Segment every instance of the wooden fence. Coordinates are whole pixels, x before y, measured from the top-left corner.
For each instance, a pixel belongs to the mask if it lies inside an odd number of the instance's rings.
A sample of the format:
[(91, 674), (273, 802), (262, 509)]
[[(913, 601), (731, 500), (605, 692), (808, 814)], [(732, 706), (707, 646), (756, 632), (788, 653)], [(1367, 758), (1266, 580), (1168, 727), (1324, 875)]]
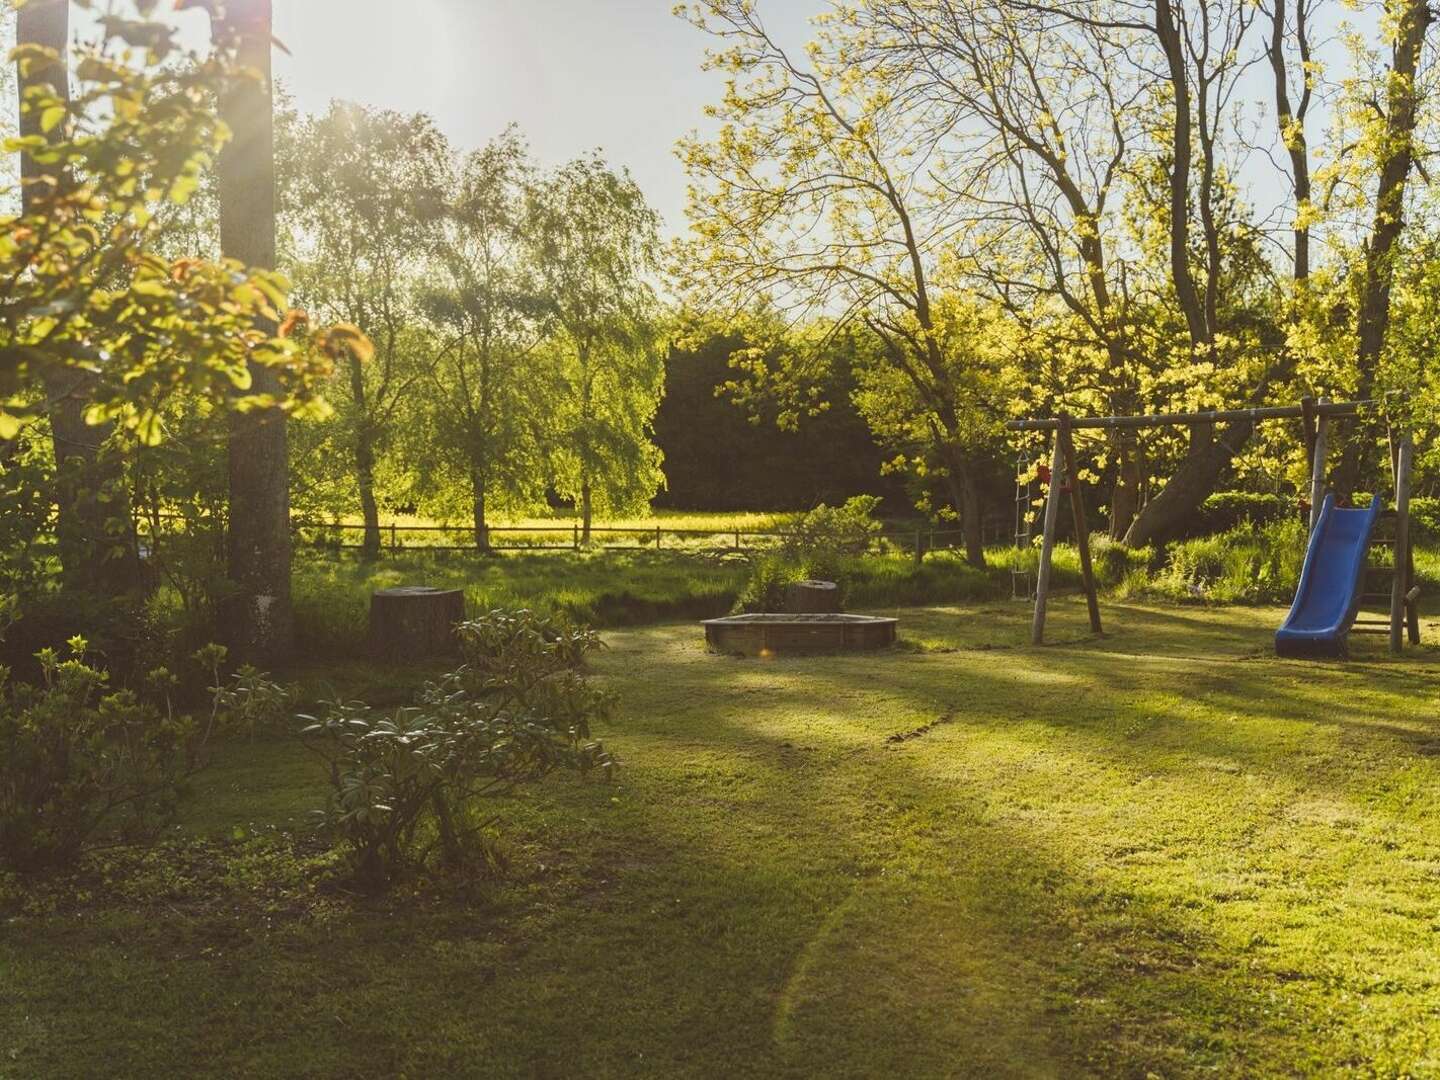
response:
[[(750, 552), (775, 547), (795, 534), (784, 530), (732, 528), (678, 528), (657, 524), (653, 526), (592, 526), (590, 547), (611, 551), (642, 550), (689, 552), (706, 551)], [(478, 550), (473, 526), (430, 526), (381, 523), (381, 550), (394, 553), (415, 551), (462, 552)], [(564, 525), (489, 526), (486, 531), (489, 551), (577, 551), (585, 547), (580, 523)], [(875, 544), (914, 553), (963, 547), (963, 532), (957, 528), (886, 526), (872, 534)], [(363, 524), (300, 522), (293, 526), (298, 546), (335, 550), (363, 550)], [(988, 544), (1011, 540), (1002, 522), (987, 523), (985, 533)]]
[[(589, 548), (610, 551), (648, 550), (698, 554), (749, 553), (776, 547), (795, 534), (781, 529), (711, 528), (679, 528), (658, 524), (651, 526), (592, 525)], [(473, 525), (410, 525), (384, 521), (380, 526), (382, 553), (441, 552), (478, 552)], [(580, 524), (488, 526), (488, 551), (548, 552), (577, 551), (587, 547)], [(872, 547), (920, 556), (929, 551), (963, 548), (964, 540), (961, 529), (889, 523), (872, 534)], [(335, 551), (363, 551), (364, 525), (298, 520), (291, 524), (295, 547)], [(1012, 541), (1004, 521), (987, 521), (983, 531), (988, 544)], [(142, 542), (154, 523), (141, 522)], [(179, 521), (174, 517), (162, 516), (161, 522)]]

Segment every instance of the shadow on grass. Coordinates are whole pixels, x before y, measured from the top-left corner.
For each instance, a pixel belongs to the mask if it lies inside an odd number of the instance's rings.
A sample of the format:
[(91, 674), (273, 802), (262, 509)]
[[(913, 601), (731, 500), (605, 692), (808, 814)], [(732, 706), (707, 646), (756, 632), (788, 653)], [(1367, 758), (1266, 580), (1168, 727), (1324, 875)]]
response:
[[(1428, 875), (1440, 837), (1411, 795), (1438, 779), (1428, 758), (1394, 751), (1403, 732), (1427, 730), (1429, 700), (1410, 697), (1428, 661), (1309, 666), (1247, 660), (1267, 638), (1267, 613), (1114, 608), (1105, 638), (1041, 650), (1025, 645), (1028, 611), (997, 606), (905, 612), (902, 633), (949, 651), (748, 662), (707, 654), (693, 625), (614, 633), (595, 670), (622, 698), (617, 719), (600, 732), (625, 763), (616, 786), (552, 781), (504, 807), (523, 854), (487, 909), (417, 900), (383, 912), (354, 907), (303, 920), (165, 917), (163, 905), (34, 922), (0, 945), (0, 959), (14, 974), (3, 1008), (27, 1019), (20, 1063), (32, 1073), (80, 1072), (100, 1054), (116, 1072), (155, 1073), (203, 1061), (212, 1072), (331, 1075), (349, 1071), (506, 1076), (907, 1076), (1268, 1074), (1341, 1066), (1404, 1072), (1406, 1046), (1388, 1059), (1374, 1032), (1423, 1030), (1436, 1004)], [(237, 750), (216, 781), (244, 784), (209, 827), (253, 800), (277, 819), (309, 808), (318, 791), (278, 744)], [(1057, 604), (1056, 636), (1084, 637), (1080, 605)], [(899, 745), (886, 737), (927, 729)]]

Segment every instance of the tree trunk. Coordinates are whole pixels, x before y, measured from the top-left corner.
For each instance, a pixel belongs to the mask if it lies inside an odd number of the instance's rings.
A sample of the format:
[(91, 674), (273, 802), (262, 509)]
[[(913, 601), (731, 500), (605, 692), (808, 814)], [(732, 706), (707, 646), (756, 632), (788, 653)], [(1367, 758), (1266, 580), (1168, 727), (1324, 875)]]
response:
[(460, 590), (444, 590), (421, 586), (405, 586), (373, 592), (369, 616), (369, 642), (372, 655), (388, 660), (410, 660), (453, 654), (459, 649), (454, 627), (465, 619), (464, 593)]
[(1254, 434), (1254, 422), (1242, 421), (1226, 425), (1217, 437), (1207, 428), (1193, 427), (1190, 448), (1181, 465), (1159, 493), (1147, 503), (1132, 523), (1124, 538), (1125, 544), (1133, 548), (1164, 543), (1175, 538), (1215, 488), (1223, 471)]
[[(123, 464), (118, 456), (103, 449), (114, 429), (109, 425), (87, 425), (84, 416), (96, 379), (89, 372), (46, 365), (42, 379), (49, 407), (56, 471), (57, 538), (64, 586), (114, 597), (139, 584), (138, 548)], [(17, 43), (39, 45), (56, 51), (62, 63), (18, 74), (19, 101), (31, 86), (49, 85), (61, 99), (70, 100), (69, 72), (64, 60), (68, 56), (69, 0), (33, 0), (17, 12)], [(69, 180), (56, 165), (38, 161), (28, 154), (21, 154), (22, 204), (25, 215), (43, 213), (46, 199)], [(21, 110), (21, 135), (58, 138), (63, 132), (43, 133), (38, 115)]]
[(593, 510), (592, 503), (592, 494), (588, 471), (588, 469), (582, 474), (580, 504), (582, 527), (582, 543), (588, 544), (591, 538)]
[(1116, 440), (1117, 481), (1112, 492), (1109, 537), (1113, 541), (1120, 542), (1128, 531), (1136, 516), (1139, 506), (1140, 472), (1135, 443), (1123, 433)]
[(966, 550), (966, 560), (969, 565), (983, 570), (986, 566), (986, 560), (983, 535), (983, 499), (975, 469), (972, 465), (964, 469), (962, 476), (962, 525)]
[(375, 453), (373, 433), (367, 418), (366, 395), (362, 368), (359, 361), (352, 357), (348, 361), (351, 392), (360, 418), (355, 435), (355, 453), (356, 479), (364, 526), (362, 546), (362, 558), (372, 560), (378, 558), (382, 544), (377, 501), (374, 488)]
[[(1413, 137), (1417, 119), (1417, 90), (1415, 82), (1423, 42), (1433, 17), (1427, 0), (1402, 0), (1392, 55), (1382, 146), (1387, 150), (1380, 164), (1374, 219), (1366, 253), (1357, 327), (1357, 398), (1367, 400), (1376, 392), (1379, 363), (1388, 330), (1396, 248), (1404, 227), (1404, 196), (1414, 157)], [(1358, 435), (1348, 440), (1336, 474), (1336, 485), (1341, 491), (1352, 492), (1360, 479), (1366, 449), (1376, 431), (1364, 416), (1357, 418)], [(1393, 11), (1395, 5), (1387, 4), (1387, 11)]]
[(1170, 244), (1169, 248), (1172, 283), (1186, 321), (1192, 345), (1208, 344), (1212, 338), (1190, 268), (1189, 218), (1190, 176), (1192, 161), (1192, 118), (1190, 85), (1185, 65), (1185, 46), (1170, 0), (1155, 0), (1155, 30), (1166, 59), (1173, 100), (1172, 150), (1174, 157), (1169, 179)]
[(841, 609), (841, 599), (839, 587), (835, 582), (810, 580), (787, 583), (785, 590), (785, 612), (793, 614), (818, 614), (839, 613)]
[[(229, 446), (230, 529), (229, 576), (234, 589), (226, 620), (236, 660), (269, 665), (292, 656), (294, 631), (290, 589), (291, 543), (289, 524), (288, 453), (285, 415), (278, 409), (263, 409), (231, 416)], [(216, 24), (216, 34), (238, 41), (240, 62), (259, 73), (263, 82), (242, 81), (225, 95), (220, 110), (233, 138), (221, 153), (217, 168), (222, 252), (252, 267), (273, 268), (276, 262), (274, 136), (271, 84), (271, 0), (228, 0), (222, 17)], [(251, 364), (252, 393), (279, 393), (278, 378), (264, 366)]]
[(480, 470), (474, 469), (472, 473), (474, 540), (477, 550), (483, 553), (489, 553), (491, 549), (487, 519), (486, 481)]
[(1276, 115), (1280, 135), (1290, 159), (1297, 220), (1293, 232), (1293, 280), (1298, 283), (1307, 281), (1310, 270), (1310, 237), (1307, 214), (1311, 195), (1308, 155), (1308, 140), (1304, 126), (1310, 98), (1308, 83), (1312, 73), (1303, 69), (1310, 56), (1306, 24), (1306, 0), (1299, 0), (1296, 10), (1296, 32), (1302, 63), (1302, 88), (1298, 110), (1293, 109), (1290, 101), (1285, 46), (1286, 0), (1274, 0), (1270, 42), (1267, 49), (1275, 85)]
[[(967, 563), (983, 570), (986, 566), (983, 536), (983, 501), (977, 476), (963, 450), (952, 442), (943, 442), (939, 448), (939, 454), (945, 465), (946, 481), (953, 507), (959, 515), (962, 534), (965, 546)], [(939, 431), (934, 433), (939, 439)]]
[(374, 489), (373, 464), (373, 452), (369, 446), (369, 439), (363, 432), (357, 441), (362, 444), (357, 446), (358, 484), (364, 530), (361, 557), (370, 561), (378, 558), (383, 544), (379, 520), (378, 505)]

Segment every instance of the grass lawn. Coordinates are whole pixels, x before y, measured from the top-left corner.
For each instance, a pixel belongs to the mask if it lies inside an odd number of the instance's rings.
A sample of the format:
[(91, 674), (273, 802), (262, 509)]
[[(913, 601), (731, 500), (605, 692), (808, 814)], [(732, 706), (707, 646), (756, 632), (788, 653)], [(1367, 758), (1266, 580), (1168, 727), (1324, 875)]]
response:
[[(624, 528), (652, 528), (659, 524), (663, 529), (710, 530), (721, 532), (737, 529), (748, 530), (766, 530), (779, 527), (785, 519), (794, 515), (761, 511), (689, 511), (656, 509), (639, 516), (625, 517), (595, 517), (593, 527)], [(495, 517), (491, 523), (496, 526), (511, 527), (544, 527), (560, 525), (569, 526), (580, 519), (573, 509), (561, 509), (549, 514), (518, 517)], [(415, 526), (451, 525), (468, 528), (472, 525), (465, 519), (442, 521), (428, 516), (381, 513), (381, 520), (384, 525)], [(341, 517), (336, 523), (358, 528), (363, 527), (363, 520), (357, 516)]]
[[(353, 655), (364, 646), (371, 592), (408, 583), (463, 589), (472, 615), (496, 608), (525, 607), (566, 616), (580, 623), (606, 628), (722, 615), (731, 609), (752, 571), (742, 557), (700, 558), (690, 553), (643, 551), (511, 553), (489, 558), (470, 553), (404, 553), (368, 563), (352, 555), (306, 552), (297, 557), (294, 580), (299, 646), (305, 657), (331, 658)], [(993, 568), (983, 572), (967, 567), (956, 553), (932, 553), (919, 568), (909, 558), (879, 555), (847, 560), (849, 601), (854, 606), (890, 606), (923, 602), (962, 602), (1010, 593), (1011, 583), (1005, 559), (1013, 557), (1013, 548), (992, 551)], [(1075, 581), (1074, 556), (1066, 550), (1057, 564), (1057, 581)]]
[[(314, 764), (287, 741), (230, 745), (187, 805), (181, 835), (216, 837), (217, 865), (140, 859), (140, 885), (94, 876), (81, 903), (62, 895), (11, 905), (0, 923), (0, 1077), (119, 1075), (681, 1077), (1435, 1074), (1440, 1071), (1440, 654), (1426, 648), (1392, 661), (1368, 638), (1349, 664), (1276, 661), (1269, 650), (1278, 610), (1107, 606), (1108, 636), (1089, 638), (1081, 605), (1068, 598), (1053, 606), (1050, 647), (1025, 646), (1028, 609), (1014, 604), (905, 610), (902, 647), (889, 654), (764, 662), (707, 655), (693, 624), (612, 631), (594, 668), (622, 704), (601, 734), (625, 762), (614, 784), (552, 779), (502, 807), (514, 839), (507, 876), (466, 898), (429, 888), (372, 902), (337, 891), (305, 844), (263, 840), (269, 827), (297, 823), (321, 795)], [(310, 676), (347, 681), (358, 673), (331, 669)]]
[[(597, 547), (625, 550), (654, 548), (658, 529), (661, 549), (722, 549), (733, 544), (735, 532), (766, 534), (781, 530), (797, 515), (754, 511), (711, 512), (652, 510), (640, 516), (597, 518), (592, 522), (593, 542)], [(569, 548), (573, 538), (578, 539), (579, 516), (566, 508), (550, 514), (490, 520), (491, 542), (499, 549), (542, 547)], [(423, 516), (381, 514), (383, 544), (388, 552), (397, 545), (408, 552), (433, 546), (466, 548), (473, 543), (473, 522), (464, 518), (446, 521)], [(311, 526), (301, 531), (302, 544), (340, 541), (355, 546), (363, 539), (363, 519), (352, 516), (329, 521), (322, 527)], [(745, 544), (753, 544), (763, 538), (745, 535)], [(426, 531), (443, 526), (444, 532)]]

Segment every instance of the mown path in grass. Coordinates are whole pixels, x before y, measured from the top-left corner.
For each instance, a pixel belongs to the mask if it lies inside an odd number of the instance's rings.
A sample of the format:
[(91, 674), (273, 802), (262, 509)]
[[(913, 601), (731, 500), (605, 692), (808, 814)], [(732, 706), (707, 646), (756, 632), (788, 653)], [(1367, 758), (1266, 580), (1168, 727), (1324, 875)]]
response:
[[(95, 902), (69, 911), (12, 918), (0, 942), (0, 1076), (127, 1074), (594, 1076), (956, 1076), (1424, 1074), (1440, 1071), (1440, 728), (1436, 715), (1440, 654), (1420, 649), (1395, 662), (1366, 641), (1349, 664), (1300, 664), (1268, 655), (1276, 610), (1106, 606), (1107, 636), (1090, 639), (1078, 603), (1060, 601), (1051, 620), (1053, 646), (1025, 646), (1027, 610), (1014, 604), (903, 612), (904, 648), (888, 654), (762, 661), (708, 655), (692, 625), (611, 632), (595, 670), (621, 703), (602, 735), (626, 763), (615, 783), (547, 782), (504, 809), (517, 839), (508, 879), (468, 902), (422, 895), (376, 903), (339, 898), (271, 910), (218, 897)], [(298, 819), (315, 801), (314, 768), (288, 743), (231, 747), (186, 812), (190, 834)]]

